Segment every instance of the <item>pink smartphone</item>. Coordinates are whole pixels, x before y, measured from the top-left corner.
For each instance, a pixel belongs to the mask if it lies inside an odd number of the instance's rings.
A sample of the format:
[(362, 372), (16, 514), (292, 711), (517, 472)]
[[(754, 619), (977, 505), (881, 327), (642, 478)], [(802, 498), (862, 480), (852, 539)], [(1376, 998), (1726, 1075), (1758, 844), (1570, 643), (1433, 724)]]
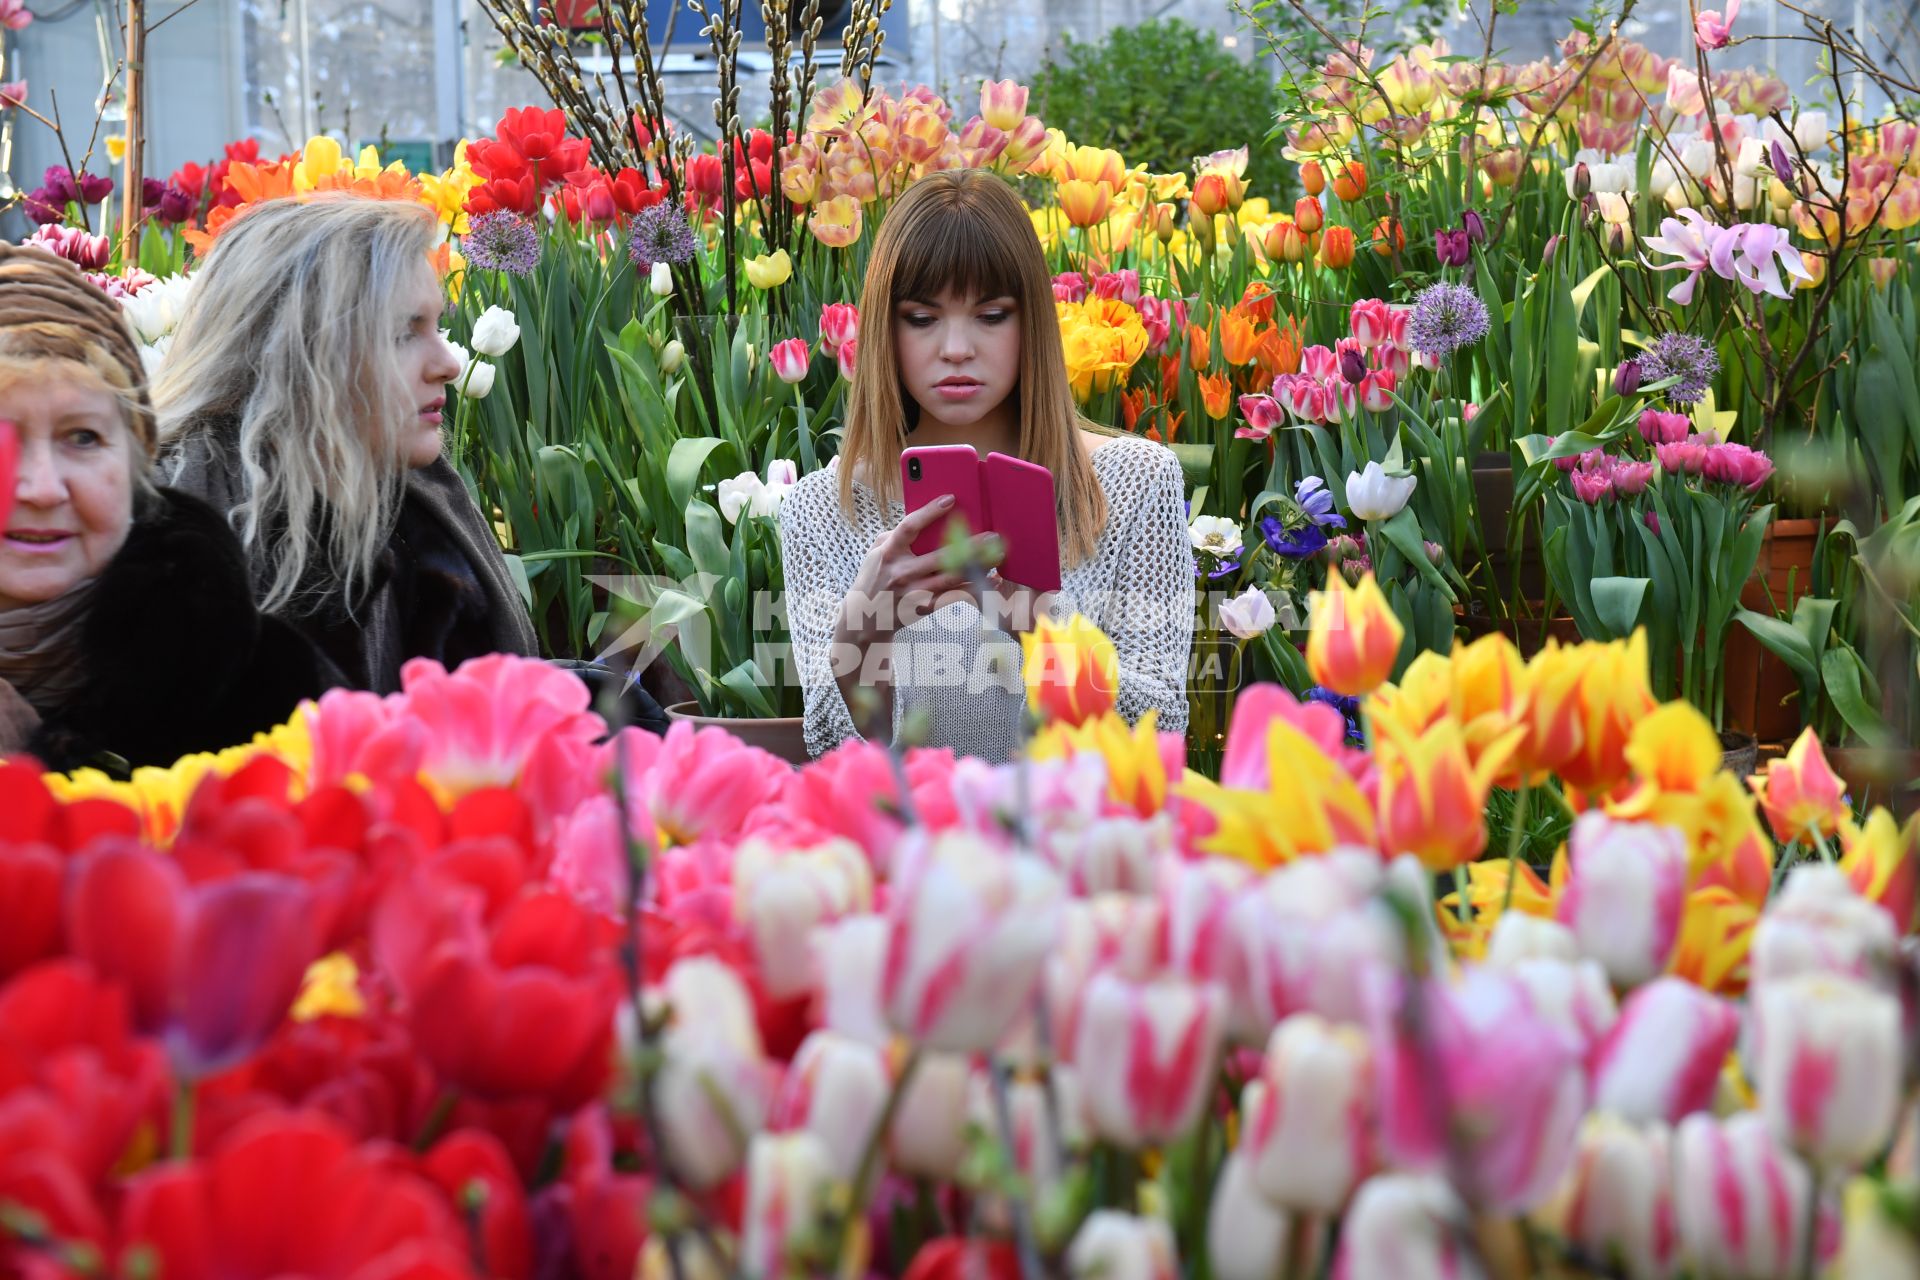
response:
[(902, 488), (904, 507), (909, 514), (948, 493), (957, 498), (952, 514), (923, 530), (911, 546), (916, 554), (928, 554), (942, 545), (948, 525), (956, 518), (963, 520), (970, 535), (987, 531), (992, 528), (983, 482), (983, 466), (976, 451), (968, 445), (912, 446), (901, 453)]
[(1005, 554), (998, 571), (1006, 580), (1037, 591), (1058, 591), (1062, 584), (1054, 482), (1048, 469), (1020, 458), (995, 452), (982, 463), (993, 529), (1005, 543)]

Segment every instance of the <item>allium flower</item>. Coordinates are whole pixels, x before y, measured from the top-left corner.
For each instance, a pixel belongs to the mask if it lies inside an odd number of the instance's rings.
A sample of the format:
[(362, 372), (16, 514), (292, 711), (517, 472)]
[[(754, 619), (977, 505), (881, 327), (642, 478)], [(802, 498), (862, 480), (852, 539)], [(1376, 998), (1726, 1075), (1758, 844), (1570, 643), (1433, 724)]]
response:
[(694, 233), (683, 212), (663, 202), (640, 212), (633, 220), (629, 240), (629, 256), (637, 267), (648, 270), (656, 263), (679, 265), (692, 261), (697, 247)]
[(1408, 341), (1414, 351), (1437, 359), (1477, 342), (1489, 332), (1490, 320), (1486, 306), (1469, 287), (1448, 283), (1437, 283), (1424, 289), (1416, 296), (1414, 308), (1408, 324)]
[(464, 253), (473, 266), (480, 269), (503, 271), (516, 276), (529, 276), (541, 258), (541, 244), (536, 230), (530, 220), (512, 211), (499, 210), (471, 217), (469, 233), (463, 240)]
[(1713, 346), (1696, 335), (1670, 331), (1661, 335), (1641, 361), (1642, 374), (1654, 382), (1676, 377), (1679, 381), (1666, 392), (1668, 399), (1677, 404), (1695, 404), (1703, 398), (1721, 365)]

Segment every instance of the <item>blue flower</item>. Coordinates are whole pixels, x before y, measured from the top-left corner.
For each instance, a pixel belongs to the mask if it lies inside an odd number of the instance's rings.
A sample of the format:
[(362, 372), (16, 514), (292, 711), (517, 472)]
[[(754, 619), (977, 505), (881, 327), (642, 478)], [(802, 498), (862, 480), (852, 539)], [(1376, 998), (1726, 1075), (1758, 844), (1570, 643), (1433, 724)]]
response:
[(1306, 694), (1305, 701), (1311, 703), (1321, 703), (1332, 707), (1342, 715), (1346, 725), (1346, 735), (1349, 741), (1357, 744), (1363, 741), (1360, 719), (1360, 698), (1339, 694), (1323, 686), (1315, 685)]
[(1321, 527), (1345, 528), (1346, 521), (1335, 511), (1332, 495), (1325, 487), (1325, 481), (1316, 475), (1301, 479), (1295, 488), (1295, 500), (1315, 525)]
[(1310, 523), (1298, 529), (1288, 530), (1278, 516), (1268, 516), (1258, 521), (1264, 542), (1274, 554), (1291, 559), (1306, 559), (1316, 554), (1327, 546), (1329, 539), (1319, 523)]

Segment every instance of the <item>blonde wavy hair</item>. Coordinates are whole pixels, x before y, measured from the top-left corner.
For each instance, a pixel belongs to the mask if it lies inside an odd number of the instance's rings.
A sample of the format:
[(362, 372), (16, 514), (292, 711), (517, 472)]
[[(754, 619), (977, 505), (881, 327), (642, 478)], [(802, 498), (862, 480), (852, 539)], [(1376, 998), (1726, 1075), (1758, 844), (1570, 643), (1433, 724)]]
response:
[(907, 442), (909, 399), (903, 388), (893, 336), (895, 308), (905, 300), (934, 300), (950, 289), (970, 298), (1014, 298), (1021, 338), (1018, 385), (1019, 457), (1046, 467), (1054, 477), (1058, 526), (1066, 563), (1079, 563), (1094, 553), (1107, 516), (1106, 501), (1078, 431), (1112, 434), (1079, 414), (1068, 378), (1051, 282), (1044, 255), (1024, 204), (1004, 180), (985, 170), (950, 170), (931, 173), (911, 185), (887, 213), (876, 237), (861, 298), (858, 355), (849, 397), (839, 476), (841, 507), (851, 514), (856, 469), (884, 504), (900, 497), (899, 457)]
[(340, 593), (350, 605), (368, 582), (398, 513), (407, 467), (403, 443), (417, 413), (404, 381), (398, 354), (406, 319), (406, 291), (427, 265), (437, 232), (433, 212), (417, 202), (322, 196), (303, 201), (273, 200), (252, 207), (223, 231), (202, 266), (153, 390), (166, 471), (176, 476), (190, 463), (196, 437), (237, 463), (244, 494), (229, 516), (255, 567), (260, 608), (268, 613), (317, 609)]

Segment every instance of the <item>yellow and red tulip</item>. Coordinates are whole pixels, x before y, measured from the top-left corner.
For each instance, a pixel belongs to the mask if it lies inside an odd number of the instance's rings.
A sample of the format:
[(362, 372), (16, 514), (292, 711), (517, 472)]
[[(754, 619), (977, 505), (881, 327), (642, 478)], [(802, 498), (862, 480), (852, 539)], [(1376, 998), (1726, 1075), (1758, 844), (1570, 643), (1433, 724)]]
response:
[(1354, 234), (1351, 228), (1338, 225), (1325, 227), (1319, 250), (1319, 258), (1322, 264), (1331, 269), (1342, 269), (1352, 264), (1355, 250)]
[(1056, 200), (1062, 212), (1073, 226), (1084, 228), (1097, 225), (1105, 220), (1113, 208), (1112, 190), (1104, 184), (1080, 179), (1071, 179), (1059, 184), (1056, 193)]
[(1111, 640), (1083, 615), (1075, 614), (1063, 627), (1042, 616), (1033, 630), (1022, 635), (1024, 673), (1030, 709), (1045, 721), (1078, 725), (1109, 712), (1116, 702), (1119, 683), (1118, 654)]
[(1776, 837), (1783, 842), (1827, 838), (1836, 835), (1852, 811), (1846, 801), (1846, 783), (1833, 771), (1812, 728), (1805, 729), (1784, 757), (1769, 761), (1765, 773), (1747, 779), (1757, 797)]
[(980, 114), (990, 126), (1009, 133), (1020, 125), (1026, 115), (1029, 90), (1012, 79), (997, 81), (983, 81), (980, 93)]
[(1492, 776), (1503, 768), (1518, 736), (1517, 729), (1476, 764), (1469, 756), (1458, 724), (1443, 719), (1415, 737), (1394, 725), (1384, 726), (1375, 750), (1381, 773), (1378, 806), (1380, 847), (1393, 853), (1412, 852), (1430, 871), (1441, 872), (1472, 861), (1485, 849), (1487, 838), (1483, 814)]
[(1339, 573), (1328, 574), (1327, 590), (1313, 594), (1314, 615), (1306, 652), (1308, 666), (1316, 682), (1338, 693), (1351, 696), (1370, 694), (1391, 676), (1405, 631), (1369, 571), (1355, 588), (1349, 588)]
[(1628, 777), (1627, 742), (1637, 726), (1659, 706), (1649, 686), (1646, 634), (1643, 629), (1627, 640), (1584, 644), (1576, 651), (1584, 667), (1580, 677), (1577, 705), (1583, 740), (1574, 754), (1559, 766), (1560, 777), (1569, 789), (1591, 794), (1608, 792)]
[(1897, 829), (1890, 811), (1877, 806), (1862, 825), (1846, 819), (1839, 830), (1844, 853), (1839, 864), (1861, 896), (1883, 907), (1893, 918), (1897, 928), (1903, 935), (1914, 930), (1917, 891), (1920, 887), (1920, 815), (1910, 820), (1904, 829)]

